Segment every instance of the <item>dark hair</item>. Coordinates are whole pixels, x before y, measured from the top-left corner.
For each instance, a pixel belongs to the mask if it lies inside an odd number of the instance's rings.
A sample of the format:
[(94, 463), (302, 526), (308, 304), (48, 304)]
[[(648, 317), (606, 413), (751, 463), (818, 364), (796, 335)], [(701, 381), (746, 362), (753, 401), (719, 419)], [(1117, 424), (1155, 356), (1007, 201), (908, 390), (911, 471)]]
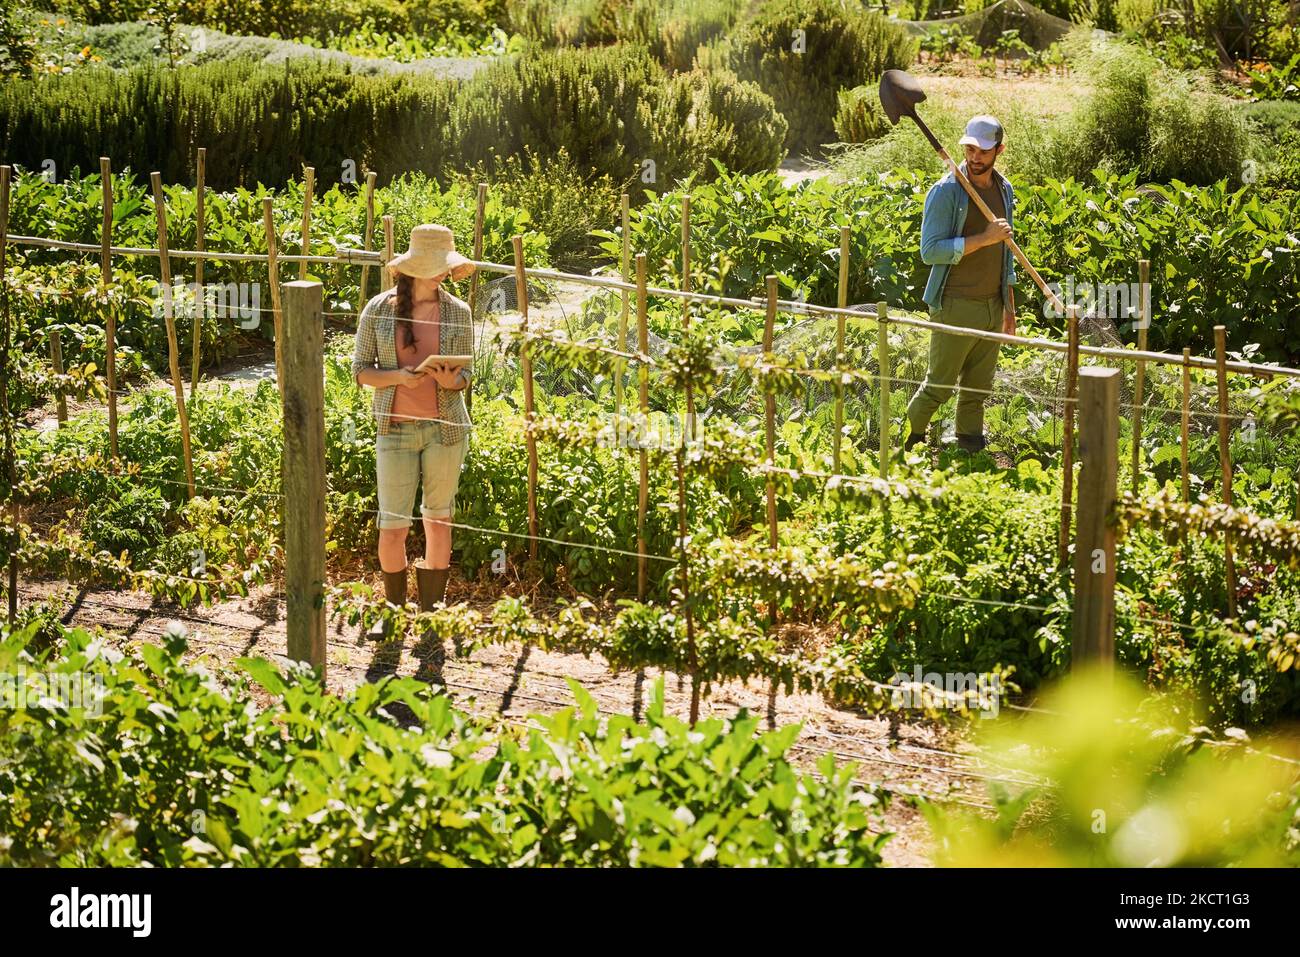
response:
[(398, 318), (397, 324), (400, 328), (402, 346), (407, 349), (413, 348), (415, 344), (415, 337), (411, 321), (412, 317), (413, 281), (412, 277), (403, 273), (397, 273), (395, 285), (392, 293), (396, 301), (395, 311)]

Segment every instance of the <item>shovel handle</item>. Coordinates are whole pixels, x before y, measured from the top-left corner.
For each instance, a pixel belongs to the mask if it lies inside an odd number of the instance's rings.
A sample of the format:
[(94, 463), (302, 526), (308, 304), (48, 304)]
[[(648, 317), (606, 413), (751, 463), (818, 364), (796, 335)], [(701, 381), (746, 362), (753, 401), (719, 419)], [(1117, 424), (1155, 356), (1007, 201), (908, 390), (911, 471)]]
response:
[[(1010, 248), (1016, 260), (1031, 277), (1045, 295), (1053, 304), (1059, 315), (1065, 315), (1066, 309), (1065, 304), (1048, 286), (1013, 239), (1009, 238), (1004, 241)], [(935, 141), (931, 133), (930, 140), (936, 145), (937, 151), (977, 207), (990, 223), (996, 218), (987, 205), (944, 148)], [(920, 124), (924, 132), (930, 133), (924, 124)]]

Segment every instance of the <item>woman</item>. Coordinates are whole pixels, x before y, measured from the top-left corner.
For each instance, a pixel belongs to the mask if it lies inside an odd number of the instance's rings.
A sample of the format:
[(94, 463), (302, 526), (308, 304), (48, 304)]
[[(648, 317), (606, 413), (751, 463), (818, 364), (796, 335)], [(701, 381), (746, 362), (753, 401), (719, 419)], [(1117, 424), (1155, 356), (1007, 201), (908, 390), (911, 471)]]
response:
[[(372, 298), (360, 314), (352, 369), (357, 383), (375, 388), (373, 407), (377, 428), (376, 452), (379, 514), (378, 555), (388, 602), (404, 606), (407, 593), (407, 536), (413, 514), (417, 485), (422, 486), (421, 513), (427, 542), (424, 561), (415, 565), (420, 608), (425, 611), (444, 600), (450, 565), (452, 516), (461, 467), (466, 453), (471, 425), (462, 396), (470, 381), (470, 367), (435, 363), (421, 372), (416, 369), (429, 356), (471, 354), (474, 346), (469, 305), (441, 288), (444, 278), (460, 279), (472, 272), (475, 265), (455, 251), (452, 233), (446, 226), (426, 224), (413, 229), (409, 249), (387, 263), (396, 286)], [(387, 637), (386, 630), (371, 637)]]

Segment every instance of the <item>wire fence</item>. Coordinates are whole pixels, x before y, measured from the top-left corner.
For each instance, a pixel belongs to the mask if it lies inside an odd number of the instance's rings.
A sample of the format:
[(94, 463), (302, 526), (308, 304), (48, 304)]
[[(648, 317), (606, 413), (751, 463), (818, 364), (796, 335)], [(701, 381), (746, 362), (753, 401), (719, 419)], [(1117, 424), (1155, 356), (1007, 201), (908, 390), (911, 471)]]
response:
[[(1078, 357), (1179, 368), (1181, 372), (1213, 370), (1219, 375), (1245, 375), (1263, 379), (1300, 379), (1300, 370), (1282, 366), (1227, 359), (1222, 352), (1213, 358), (1087, 345), (1042, 338), (1029, 338), (950, 326), (882, 306), (828, 307), (769, 295), (767, 299), (749, 299), (650, 286), (642, 279), (636, 282), (605, 276), (586, 276), (549, 269), (476, 261), (480, 271), (513, 276), (524, 301), (516, 304), (525, 320), (521, 328), (505, 330), (505, 338), (517, 340), (521, 355), (531, 356), (535, 343), (544, 353), (545, 345), (530, 337), (527, 328), (528, 282), (573, 284), (638, 300), (637, 323), (644, 331), (646, 300), (678, 300), (691, 307), (767, 312), (770, 316), (801, 317), (868, 324), (877, 328), (882, 341), (889, 335), (921, 335), (939, 332), (994, 342), (1002, 346), (1064, 358), (1064, 365), (1057, 372), (1057, 383), (1077, 374)], [(254, 253), (231, 253), (167, 249), (166, 259), (187, 259), (318, 264), (371, 267), (384, 265), (383, 253), (340, 248), (333, 256)], [(510, 537), (528, 542), (533, 549), (540, 542), (566, 548), (587, 549), (639, 560), (678, 563), (684, 555), (651, 554), (643, 547), (634, 550), (544, 535), (536, 527), (524, 532), (449, 521), (444, 524), (470, 534)], [(884, 368), (880, 364), (852, 366), (840, 343), (833, 363), (823, 368), (793, 368), (788, 371), (802, 378), (823, 380), (835, 374), (885, 390), (894, 385), (921, 386), (925, 381)], [(163, 257), (160, 248), (106, 246), (8, 234), (3, 242), (67, 252), (132, 257)], [(773, 462), (770, 445), (764, 460), (738, 459), (739, 463), (770, 483), (776, 475), (794, 479), (809, 478), (870, 485), (876, 479), (817, 469), (779, 467)], [(667, 368), (646, 350), (621, 348), (627, 327), (621, 328), (618, 347), (596, 342), (557, 341), (556, 345), (575, 346), (624, 364), (640, 365), (649, 372), (667, 373)], [(960, 389), (989, 396), (1005, 394), (1063, 410), (1080, 402), (1069, 387), (1051, 393), (1035, 391), (1020, 382), (1007, 382), (988, 390)], [(1190, 410), (1186, 389), (1181, 408), (1152, 401), (1127, 403), (1125, 408), (1212, 419), (1221, 423), (1252, 418), (1252, 413), (1230, 413), (1222, 396), (1218, 411)], [(1051, 607), (933, 591), (932, 596), (953, 601), (1050, 613)], [(767, 342), (751, 363), (718, 364), (716, 372), (757, 374), (774, 351)], [(202, 486), (190, 478), (185, 482), (163, 479), (190, 489), (286, 498), (283, 492), (240, 491), (220, 486)], [(525, 411), (526, 437), (531, 449), (536, 438), (530, 388), (529, 408)], [(885, 478), (890, 451), (882, 422), (881, 479)], [(1132, 616), (1136, 621), (1173, 627), (1187, 627), (1171, 620)], [(473, 428), (477, 426), (435, 418), (424, 420)], [(280, 314), (281, 308), (254, 308), (260, 314)], [(353, 311), (331, 311), (325, 315), (353, 317)], [(172, 304), (168, 296), (166, 320), (170, 326)], [(110, 389), (112, 397), (131, 394), (119, 389)], [(535, 494), (535, 477), (530, 477), (530, 500)], [(205, 581), (194, 577), (174, 576), (182, 580)], [(1034, 371), (1042, 382), (1044, 369)], [(684, 536), (677, 544), (685, 551)], [(363, 511), (378, 516), (376, 508)]]

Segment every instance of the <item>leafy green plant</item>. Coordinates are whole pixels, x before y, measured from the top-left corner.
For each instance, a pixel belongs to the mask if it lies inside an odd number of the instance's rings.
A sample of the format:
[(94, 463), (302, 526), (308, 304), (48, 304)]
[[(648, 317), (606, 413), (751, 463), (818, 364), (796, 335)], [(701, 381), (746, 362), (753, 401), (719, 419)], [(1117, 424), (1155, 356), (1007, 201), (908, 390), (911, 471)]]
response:
[(1300, 52), (1283, 65), (1276, 67), (1268, 63), (1264, 63), (1253, 69), (1248, 68), (1246, 72), (1249, 77), (1251, 93), (1258, 98), (1268, 100), (1300, 100)]
[(958, 58), (975, 58), (982, 52), (974, 39), (967, 31), (957, 26), (940, 26), (926, 32), (919, 41), (919, 52), (930, 57), (931, 62), (946, 63)]
[[(662, 678), (654, 687), (643, 723), (621, 715), (601, 716), (592, 697), (571, 682), (577, 707), (531, 718), (526, 728), (492, 728), (454, 709), (447, 698), (414, 679), (387, 679), (342, 698), (328, 693), (309, 671), (282, 673), (266, 659), (241, 659), (242, 671), (225, 686), (204, 667), (185, 664), (183, 636), (123, 653), (79, 630), (63, 634), (64, 653), (40, 661), (50, 672), (82, 679), (97, 706), (0, 712), (0, 784), (8, 798), (0, 809), (1, 857), (11, 864), (113, 865), (374, 866), (405, 864), (480, 866), (876, 866), (887, 835), (873, 828), (886, 799), (852, 783), (853, 767), (837, 768), (828, 755), (815, 775), (797, 771), (784, 759), (799, 726), (759, 734), (755, 717), (701, 720), (694, 728), (664, 712)], [(30, 627), (0, 642), (0, 666), (11, 672), (34, 634)], [(254, 695), (275, 702), (265, 710), (254, 704)]]
[(89, 507), (85, 519), (85, 534), (96, 546), (114, 553), (128, 552), (138, 555), (146, 552), (164, 536), (169, 506), (157, 489), (145, 487), (126, 481), (117, 480), (109, 483), (105, 496)]

